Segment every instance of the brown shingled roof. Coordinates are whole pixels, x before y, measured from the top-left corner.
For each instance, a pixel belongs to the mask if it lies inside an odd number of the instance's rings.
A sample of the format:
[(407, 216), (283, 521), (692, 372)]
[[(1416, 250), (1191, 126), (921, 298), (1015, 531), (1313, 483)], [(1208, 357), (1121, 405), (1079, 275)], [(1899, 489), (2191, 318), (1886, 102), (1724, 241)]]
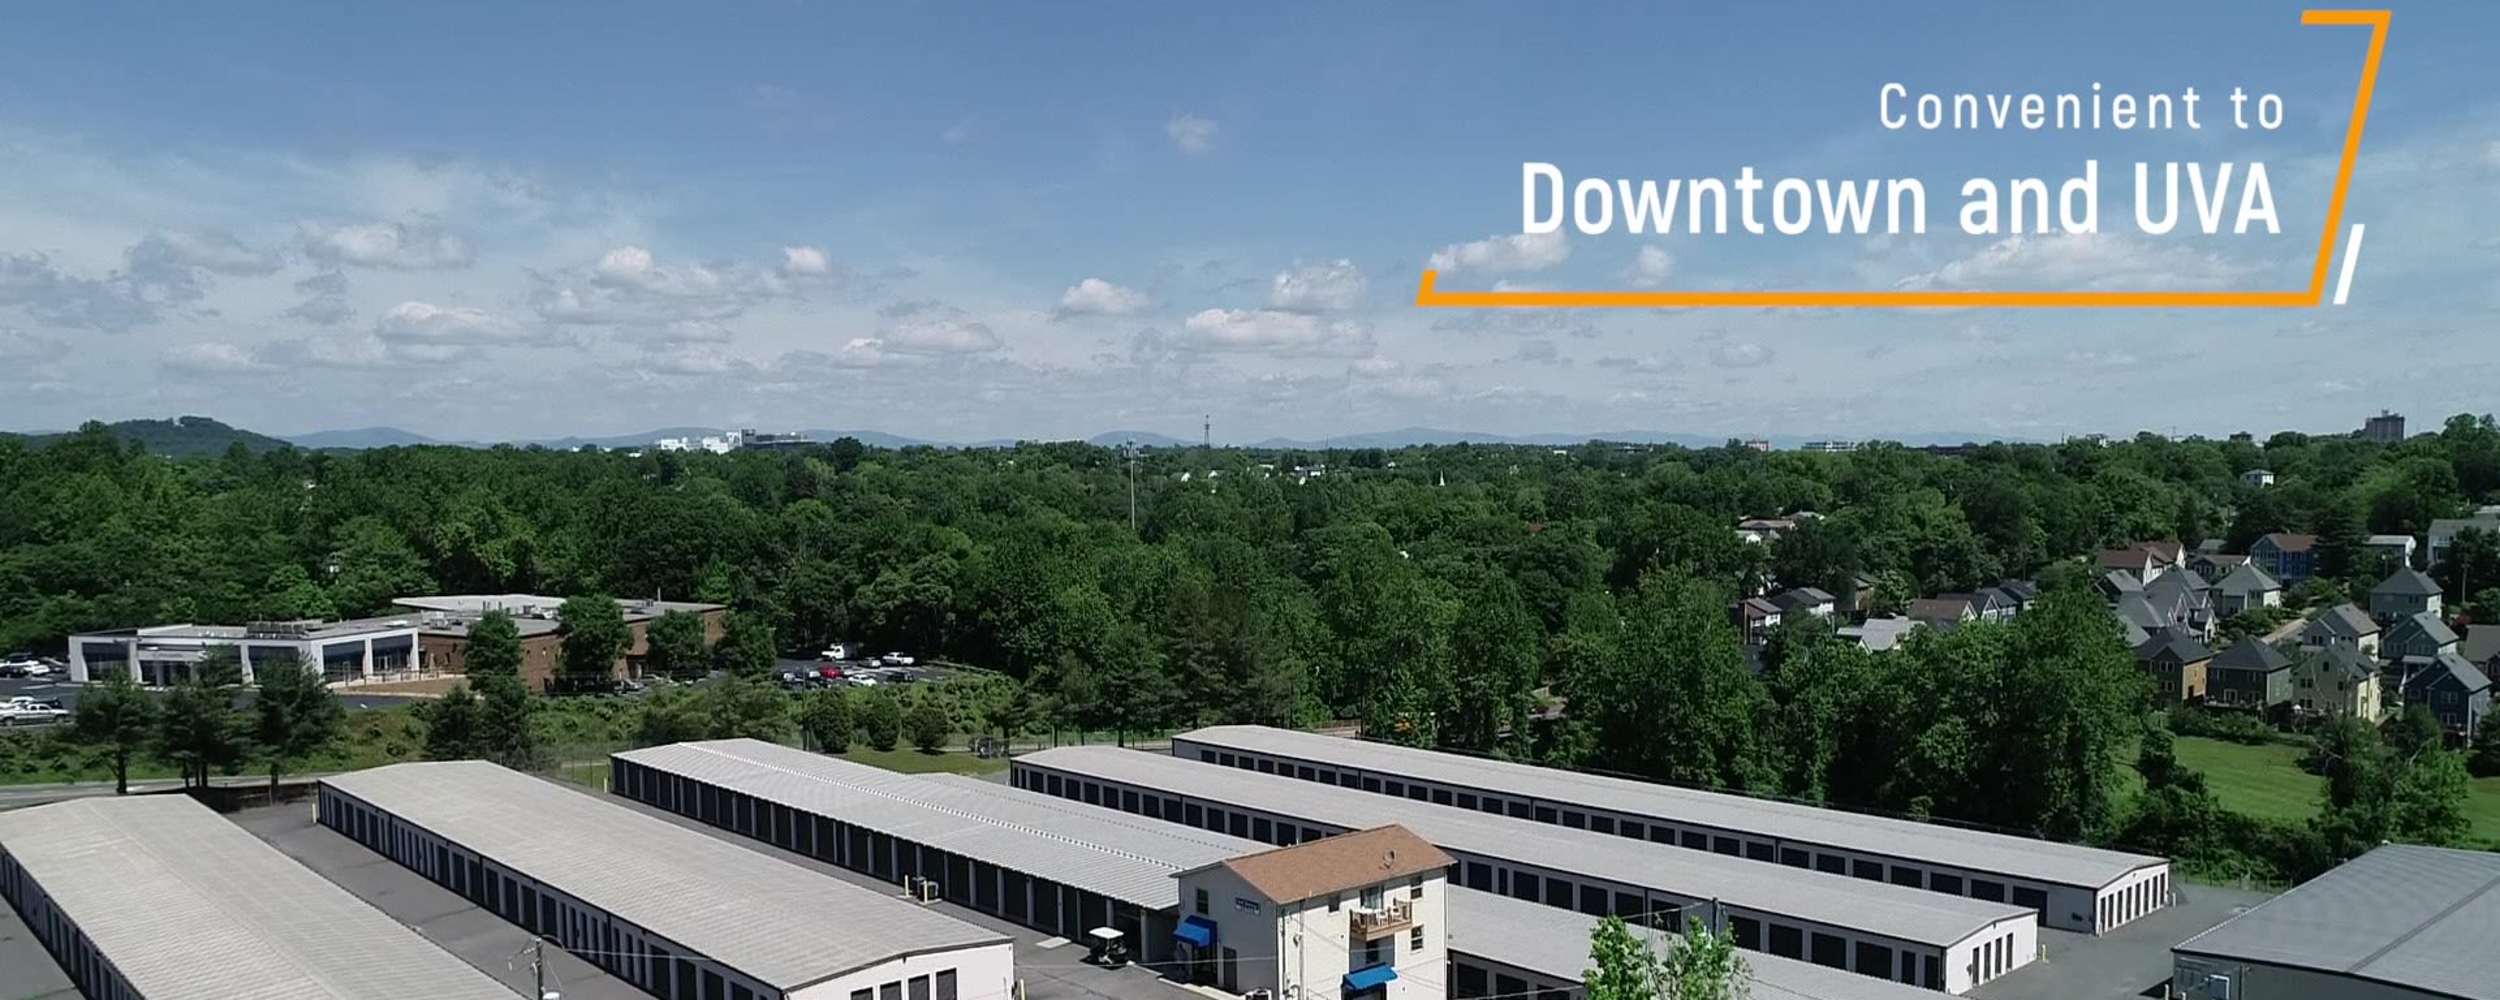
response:
[(1402, 826), (1393, 824), (1218, 861), (1273, 903), (1286, 904), (1448, 868), (1456, 861), (1443, 851)]

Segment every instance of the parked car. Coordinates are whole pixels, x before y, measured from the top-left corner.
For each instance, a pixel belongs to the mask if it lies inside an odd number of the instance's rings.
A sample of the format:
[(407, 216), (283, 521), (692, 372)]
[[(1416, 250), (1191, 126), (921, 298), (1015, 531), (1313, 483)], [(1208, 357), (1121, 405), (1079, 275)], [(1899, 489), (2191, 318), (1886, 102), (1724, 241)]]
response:
[(28, 652), (14, 652), (0, 658), (0, 677), (42, 677), (49, 676), (55, 671), (51, 663)]
[(15, 696), (0, 704), (0, 725), (16, 726), (55, 723), (67, 720), (72, 714), (59, 699), (39, 700), (26, 696)]
[(826, 681), (838, 681), (844, 678), (846, 672), (844, 666), (837, 664), (828, 664), (819, 667), (816, 672), (817, 677)]
[(886, 664), (896, 666), (912, 666), (916, 661), (912, 656), (898, 652), (889, 652), (882, 657), (881, 661)]

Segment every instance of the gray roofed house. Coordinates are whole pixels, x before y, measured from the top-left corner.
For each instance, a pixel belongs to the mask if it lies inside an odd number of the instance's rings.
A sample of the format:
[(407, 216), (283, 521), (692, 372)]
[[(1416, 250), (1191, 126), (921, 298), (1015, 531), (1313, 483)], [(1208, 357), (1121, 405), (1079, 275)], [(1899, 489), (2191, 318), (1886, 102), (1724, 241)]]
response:
[(2489, 672), (2488, 668), (2496, 660), (2500, 660), (2500, 625), (2471, 624), (2468, 628), (2457, 652), (2468, 661)]
[(776, 989), (789, 992), (887, 962), (959, 949), (1006, 947), (1012, 939), (881, 892), (860, 887), (555, 783), (478, 760), (395, 764), (323, 778), (321, 784), (507, 868)]
[(2282, 585), (2264, 571), (2244, 561), (2224, 574), (2214, 585), (2216, 612), (2219, 617), (2228, 618), (2255, 608), (2280, 606)]
[(2133, 646), (2136, 657), (2155, 682), (2165, 703), (2176, 704), (2195, 701), (2205, 696), (2209, 683), (2209, 664), (2215, 654), (2194, 635), (2181, 627), (2173, 626), (2152, 631), (2147, 639)]
[(2411, 658), (2427, 660), (2448, 652), (2455, 652), (2460, 642), (2459, 636), (2441, 620), (2437, 612), (2421, 611), (2397, 618), (2382, 634), (2380, 655), (2387, 659), (2399, 661)]
[(2470, 741), (2486, 724), (2492, 708), (2492, 681), (2480, 669), (2454, 652), (2441, 654), (2426, 665), (2406, 664), (2402, 692), (2407, 705), (2426, 705), (2451, 736)]
[(1784, 591), (1771, 597), (1770, 602), (1779, 607), (1783, 614), (1802, 613), (1823, 617), (1830, 617), (1835, 611), (1835, 597), (1828, 592), (1815, 587), (1799, 587)]
[(13, 900), (39, 941), (52, 925), (43, 915), (58, 913), (82, 943), (59, 940), (62, 955), (91, 955), (109, 965), (97, 982), (117, 978), (130, 994), (156, 1000), (516, 1000), (513, 990), (187, 796), (92, 797), (0, 812), (0, 851), (17, 869)]
[(2402, 567), (2372, 588), (2369, 595), (2370, 613), (2381, 622), (2390, 622), (2402, 617), (2426, 611), (2436, 614), (2441, 611), (2442, 590), (2439, 584), (2428, 575), (2410, 567)]
[(2095, 588), (2106, 598), (2114, 599), (2124, 595), (2141, 593), (2143, 586), (2143, 580), (2123, 571), (2112, 570), (2103, 573), (2095, 579)]
[(2299, 633), (2303, 646), (2321, 646), (2333, 644), (2351, 645), (2363, 653), (2374, 656), (2378, 655), (2382, 630), (2370, 617), (2352, 604), (2344, 603), (2327, 608), (2313, 615)]
[(1971, 609), (1971, 617), (1977, 620), (1994, 622), (2006, 620), (2014, 615), (2016, 607), (2011, 598), (1992, 588), (1983, 588), (1974, 592), (1937, 594), (1935, 600), (1964, 603)]
[(2209, 634), (2214, 622), (2210, 585), (2192, 573), (2166, 573), (2145, 585), (2142, 596), (2151, 606), (2165, 615), (2171, 623), (2185, 626), (2201, 634)]
[(2218, 583), (2233, 570), (2252, 563), (2251, 558), (2244, 554), (2231, 554), (2215, 552), (2201, 552), (2191, 559), (2189, 567), (2191, 571), (2210, 582)]
[[(2233, 1000), (2307, 1000), (2324, 997), (2448, 998), (2452, 1000), (2500, 1000), (2500, 907), (2500, 853), (2388, 844), (2174, 946), (2174, 988), (2196, 997), (2230, 996)], [(2214, 976), (2228, 979), (2227, 995), (2208, 983)]]
[(2113, 611), (2121, 621), (2127, 622), (2149, 634), (2168, 630), (2175, 623), (2141, 594), (2119, 598), (2113, 605)]
[(1921, 623), (1905, 617), (1874, 617), (1858, 623), (1840, 627), (1837, 631), (1838, 637), (1855, 641), (1864, 649), (1874, 652), (1881, 652), (1895, 648), (1906, 634)]
[(2376, 661), (2347, 645), (2330, 645), (2306, 648), (2294, 660), (2291, 672), (2294, 708), (2303, 713), (2351, 717), (2375, 722), (2383, 713), (2385, 684)]
[(2256, 636), (2244, 637), (2214, 656), (2208, 667), (2208, 703), (2240, 708), (2259, 709), (2290, 702), (2293, 697), (2292, 658)]

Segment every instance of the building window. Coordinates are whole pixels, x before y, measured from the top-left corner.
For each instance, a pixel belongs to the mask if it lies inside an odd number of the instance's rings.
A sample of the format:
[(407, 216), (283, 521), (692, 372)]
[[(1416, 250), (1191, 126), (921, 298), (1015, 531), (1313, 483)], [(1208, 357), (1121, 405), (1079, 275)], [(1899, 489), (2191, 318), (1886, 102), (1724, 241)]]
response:
[(1410, 953), (1421, 953), (1425, 947), (1425, 930), (1420, 926), (1416, 926), (1410, 929)]
[(1838, 936), (1814, 932), (1811, 936), (1811, 951), (1810, 960), (1816, 964), (1843, 969), (1847, 967), (1847, 944)]
[(1203, 888), (1194, 890), (1194, 902), (1195, 912), (1199, 915), (1207, 915), (1209, 911), (1209, 892)]

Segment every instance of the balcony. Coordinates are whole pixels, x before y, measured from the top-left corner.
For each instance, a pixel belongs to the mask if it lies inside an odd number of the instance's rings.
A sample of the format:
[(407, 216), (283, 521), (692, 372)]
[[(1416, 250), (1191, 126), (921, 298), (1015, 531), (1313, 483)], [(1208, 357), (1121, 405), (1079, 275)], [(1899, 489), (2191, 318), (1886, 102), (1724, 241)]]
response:
[(1393, 934), (1411, 927), (1415, 922), (1411, 901), (1404, 899), (1394, 899), (1377, 908), (1357, 907), (1351, 911), (1350, 922), (1352, 933), (1358, 940), (1367, 941)]

